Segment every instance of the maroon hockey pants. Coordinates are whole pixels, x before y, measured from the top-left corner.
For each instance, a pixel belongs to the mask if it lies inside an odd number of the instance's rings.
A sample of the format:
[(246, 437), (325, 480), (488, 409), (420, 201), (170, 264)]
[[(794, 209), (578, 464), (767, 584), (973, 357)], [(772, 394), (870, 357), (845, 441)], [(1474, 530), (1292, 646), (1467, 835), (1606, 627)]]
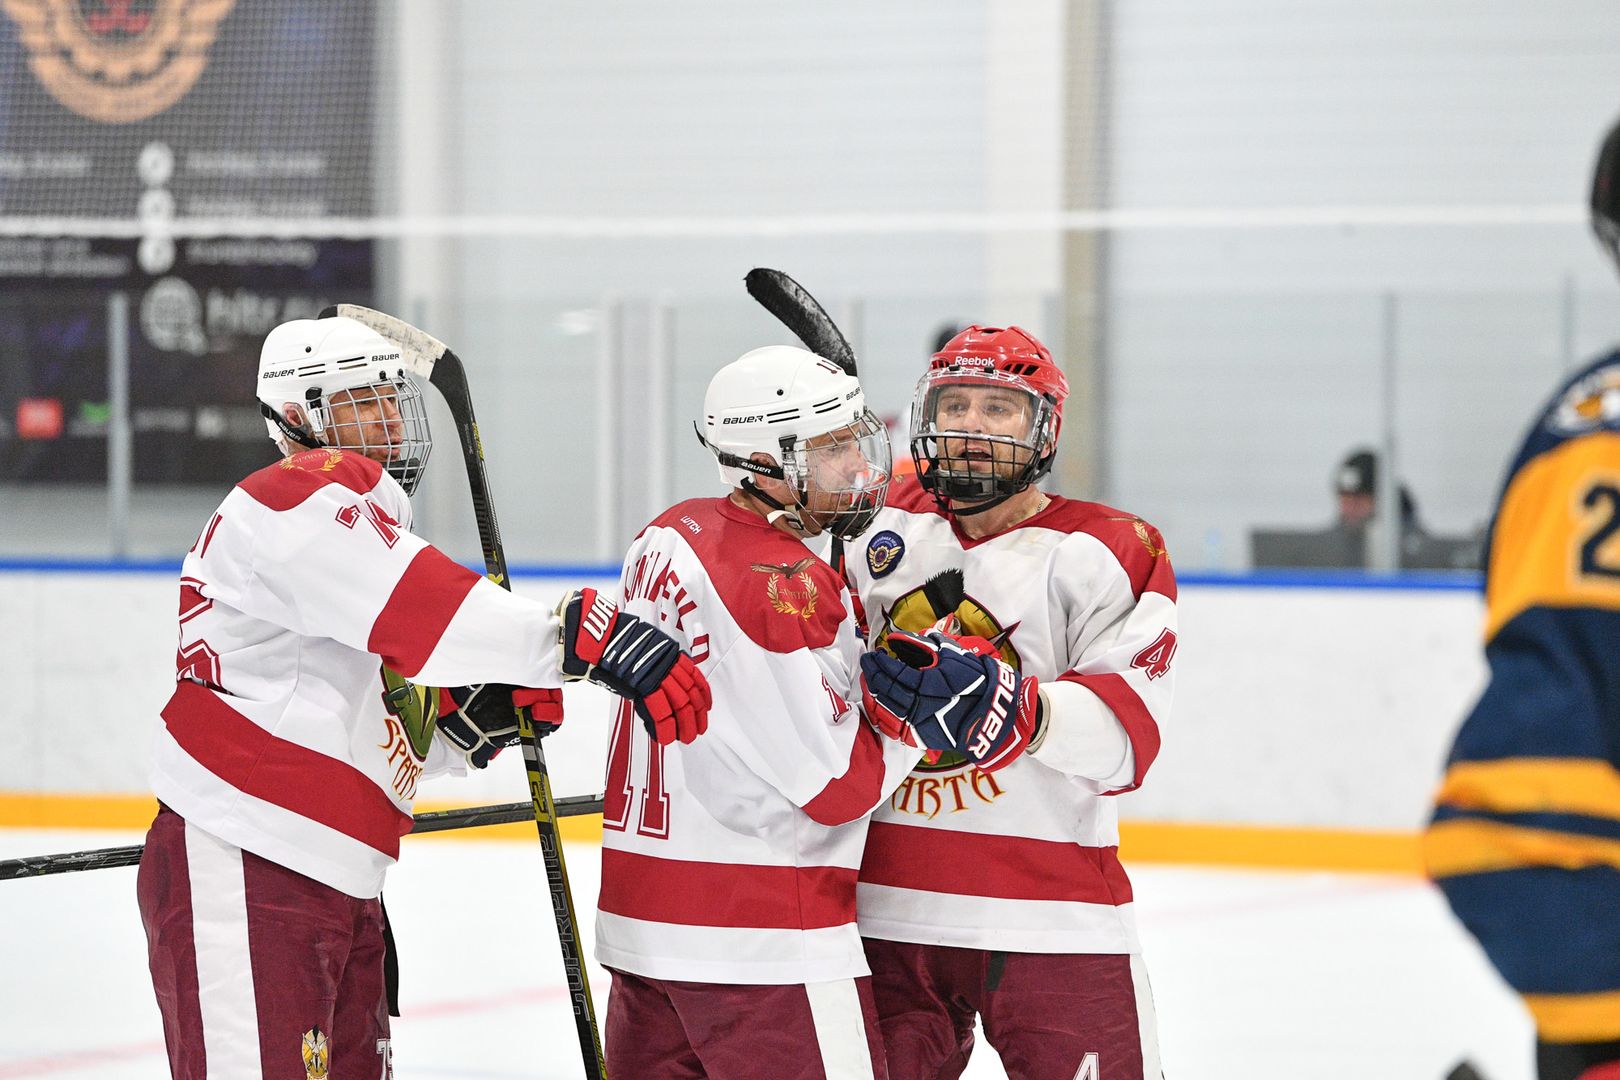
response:
[(163, 1021), (172, 1076), (177, 1080), (206, 1080), (207, 1076), (261, 1077), (265, 1080), (306, 1080), (311, 1076), (385, 1080), (392, 1075), (384, 975), (383, 919), (379, 899), (359, 900), (214, 838), (163, 807), (149, 830), (137, 882), (138, 902), (148, 937), (150, 970)]
[(983, 950), (913, 944), (866, 938), (864, 943), (873, 974), (873, 987), (891, 1080), (954, 1080), (962, 1074), (974, 1045), (974, 1017), (978, 1015), (988, 1041), (1000, 1055), (1009, 1080), (1159, 1080), (1155, 1022), (1145, 977), (1129, 955), (1000, 953)]
[(822, 983), (782, 985), (730, 985), (650, 979), (610, 969), (612, 980), (604, 1036), (608, 1077), (626, 1080), (887, 1080), (869, 978)]

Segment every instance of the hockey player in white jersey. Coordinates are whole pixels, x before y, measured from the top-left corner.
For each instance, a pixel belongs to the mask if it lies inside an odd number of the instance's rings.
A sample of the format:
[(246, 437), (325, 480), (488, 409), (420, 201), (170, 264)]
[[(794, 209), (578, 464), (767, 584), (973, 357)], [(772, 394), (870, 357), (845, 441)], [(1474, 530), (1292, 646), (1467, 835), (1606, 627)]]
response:
[(1013, 1080), (1136, 1079), (1159, 1077), (1153, 1012), (1132, 915), (1131, 885), (1119, 861), (1115, 796), (1140, 785), (1159, 748), (1159, 726), (1170, 705), (1176, 637), (1175, 580), (1160, 534), (1138, 517), (1101, 505), (1046, 495), (1035, 485), (1053, 463), (1067, 384), (1046, 348), (1021, 329), (971, 326), (935, 354), (914, 398), (910, 442), (918, 476), (900, 481), (846, 568), (862, 602), (873, 649), (862, 662), (869, 714), (934, 751), (875, 814), (861, 868), (858, 907), (893, 1080), (959, 1077), (972, 1050), (975, 1013)]
[(845, 583), (803, 541), (818, 534), (857, 537), (883, 503), (891, 461), (884, 426), (868, 411), (858, 382), (833, 364), (801, 349), (776, 346), (753, 350), (716, 373), (707, 390), (699, 439), (716, 455), (729, 496), (683, 501), (654, 520), (629, 548), (622, 576), (621, 607), (671, 632), (706, 672), (714, 694), (706, 738), (689, 746), (658, 746), (621, 707), (610, 740), (596, 956), (613, 974), (604, 1035), (609, 1075), (640, 1080), (880, 1080), (886, 1075), (856, 919), (855, 887), (868, 816), (911, 769), (921, 751), (880, 736), (860, 715), (854, 685), (861, 648)]
[(516, 738), (514, 706), (533, 706), (538, 722), (560, 722), (561, 683), (584, 676), (624, 696), (658, 740), (693, 739), (706, 723), (706, 680), (668, 636), (591, 595), (568, 594), (556, 609), (506, 592), (412, 535), (409, 498), (432, 447), (420, 388), (402, 369), (399, 348), (353, 319), (290, 321), (271, 330), (262, 349), (257, 394), (284, 459), (247, 477), (226, 496), (183, 561), (176, 689), (163, 711), (150, 780), (161, 805), (147, 838), (136, 887), (173, 1076), (180, 1080), (391, 1075), (380, 889), (411, 819), (418, 781), (434, 772), (480, 767)]

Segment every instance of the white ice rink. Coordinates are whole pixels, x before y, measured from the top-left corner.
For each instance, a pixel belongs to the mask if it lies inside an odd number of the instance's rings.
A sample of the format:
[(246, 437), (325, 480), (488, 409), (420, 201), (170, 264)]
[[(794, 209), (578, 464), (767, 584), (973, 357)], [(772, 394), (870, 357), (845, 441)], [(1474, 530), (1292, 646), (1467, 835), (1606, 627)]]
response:
[[(1428, 886), (1409, 878), (1135, 866), (1132, 875), (1159, 1015), (1166, 1076), (1173, 1080), (1441, 1080), (1460, 1057), (1471, 1057), (1490, 1080), (1532, 1080), (1529, 1020)], [(560, 1080), (581, 1075), (537, 843), (412, 837), (385, 893), (402, 956), (402, 1018), (394, 1021), (395, 1068), (399, 1080)], [(167, 1077), (160, 1024), (145, 970), (144, 939), (135, 907), (133, 868), (0, 883), (0, 986), (0, 1080), (42, 1077), (158, 1080)], [(137, 842), (136, 833), (0, 831), (0, 858)], [(600, 849), (582, 843), (567, 850), (576, 901), (589, 940)], [(981, 1041), (966, 1076), (979, 1080), (1004, 1076), (992, 1049)], [(500, 926), (501, 933), (458, 939), (446, 926)], [(597, 968), (591, 973), (600, 1011), (607, 980)]]

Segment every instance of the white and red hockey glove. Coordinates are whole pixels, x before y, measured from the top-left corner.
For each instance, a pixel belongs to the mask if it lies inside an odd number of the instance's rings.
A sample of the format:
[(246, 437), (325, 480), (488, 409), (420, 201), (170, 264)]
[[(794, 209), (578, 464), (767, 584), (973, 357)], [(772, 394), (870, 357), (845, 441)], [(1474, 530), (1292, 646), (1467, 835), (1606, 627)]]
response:
[(883, 733), (912, 745), (960, 753), (987, 772), (1002, 768), (1022, 753), (1039, 721), (1041, 704), (1037, 681), (1000, 660), (983, 639), (957, 639), (934, 629), (920, 635), (894, 630), (886, 639), (895, 656), (877, 650), (861, 656), (863, 704), (867, 715)]
[(440, 688), (437, 730), (460, 750), (474, 769), (483, 769), (501, 750), (519, 743), (518, 709), (530, 708), (533, 727), (538, 737), (545, 737), (560, 727), (563, 719), (563, 702), (561, 689), (533, 689), (495, 683)]
[(675, 741), (690, 743), (706, 730), (712, 695), (705, 676), (670, 636), (643, 620), (619, 611), (616, 605), (595, 590), (587, 588), (564, 595), (557, 610), (561, 621), (562, 672), (565, 679), (587, 679), (631, 701), (649, 734), (662, 746)]

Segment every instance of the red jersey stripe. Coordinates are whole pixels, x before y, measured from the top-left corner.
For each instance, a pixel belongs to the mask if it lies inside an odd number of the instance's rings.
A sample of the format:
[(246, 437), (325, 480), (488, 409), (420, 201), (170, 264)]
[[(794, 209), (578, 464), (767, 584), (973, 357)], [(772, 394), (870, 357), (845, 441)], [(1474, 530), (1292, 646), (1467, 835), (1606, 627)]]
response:
[(307, 450), (291, 456), (252, 474), (236, 485), (256, 501), (274, 511), (283, 512), (297, 507), (326, 485), (336, 483), (359, 494), (370, 493), (380, 481), (383, 471), (380, 464), (357, 453), (334, 450)]
[(1114, 795), (1128, 792), (1139, 787), (1160, 749), (1161, 737), (1158, 726), (1147, 706), (1121, 675), (1113, 673), (1083, 675), (1067, 673), (1061, 679), (1082, 685), (1095, 694), (1110, 710), (1124, 727), (1134, 753), (1134, 775), (1131, 785), (1104, 794)]
[(182, 679), (162, 713), (169, 732), (183, 750), (199, 764), (236, 790), (280, 807), (364, 843), (392, 859), (398, 858), (399, 838), (411, 830), (412, 816), (400, 812), (383, 790), (351, 765), (275, 736), (230, 707), (214, 693), (196, 683)]
[(856, 715), (849, 721), (858, 724), (849, 767), (843, 775), (832, 780), (803, 809), (814, 821), (827, 826), (835, 826), (854, 821), (871, 812), (879, 802), (885, 769), (882, 749), (877, 733)]
[(433, 547), (424, 547), (411, 561), (374, 623), (369, 636), (367, 650), (382, 658), (385, 664), (406, 678), (413, 678), (426, 663), (467, 595), (480, 579), (479, 575), (451, 560)]
[(1117, 846), (1087, 847), (1078, 844), (1021, 837), (944, 830), (876, 821), (871, 824), (860, 874), (860, 883), (959, 895), (1024, 900), (1070, 901), (1118, 906), (1132, 901), (1131, 885), (1119, 861)]
[(646, 921), (698, 926), (804, 930), (846, 925), (855, 922), (855, 869), (826, 866), (797, 867), (732, 864), (666, 859), (605, 847), (602, 853), (602, 886), (599, 901), (600, 911)]
[[(718, 600), (752, 643), (767, 652), (788, 654), (803, 649), (820, 649), (832, 644), (847, 613), (843, 599), (845, 582), (800, 540), (773, 527), (760, 516), (740, 508), (726, 498), (705, 498), (685, 501), (664, 512), (648, 527), (666, 527), (678, 533), (701, 561)], [(624, 590), (625, 597), (656, 596), (663, 583), (634, 580)], [(748, 551), (749, 559), (745, 561), (728, 556), (734, 551)]]

